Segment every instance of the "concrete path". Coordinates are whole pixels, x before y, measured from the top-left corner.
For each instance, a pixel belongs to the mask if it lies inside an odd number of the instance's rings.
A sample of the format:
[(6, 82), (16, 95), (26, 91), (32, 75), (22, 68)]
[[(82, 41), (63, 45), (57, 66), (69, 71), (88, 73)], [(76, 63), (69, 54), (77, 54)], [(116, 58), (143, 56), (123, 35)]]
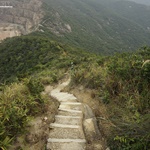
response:
[(70, 79), (65, 82), (59, 85), (56, 89), (52, 90), (50, 94), (53, 98), (57, 99), (60, 103), (58, 114), (58, 115), (55, 116), (55, 122), (50, 124), (50, 130), (49, 137), (47, 141), (47, 150), (85, 150), (86, 145), (85, 134), (84, 136), (83, 125), (83, 114), (84, 108), (83, 104), (78, 102), (76, 97), (72, 94), (70, 94), (66, 92), (61, 92), (62, 89), (70, 83)]

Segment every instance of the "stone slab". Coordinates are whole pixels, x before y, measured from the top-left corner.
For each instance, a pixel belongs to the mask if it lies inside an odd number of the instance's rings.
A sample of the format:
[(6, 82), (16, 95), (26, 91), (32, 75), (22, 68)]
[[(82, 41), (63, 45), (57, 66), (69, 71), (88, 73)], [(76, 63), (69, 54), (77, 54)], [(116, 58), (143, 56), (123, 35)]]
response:
[(85, 139), (84, 132), (83, 134), (83, 129), (81, 128), (54, 128), (52, 129), (51, 129), (49, 134), (49, 138), (53, 138), (64, 139)]

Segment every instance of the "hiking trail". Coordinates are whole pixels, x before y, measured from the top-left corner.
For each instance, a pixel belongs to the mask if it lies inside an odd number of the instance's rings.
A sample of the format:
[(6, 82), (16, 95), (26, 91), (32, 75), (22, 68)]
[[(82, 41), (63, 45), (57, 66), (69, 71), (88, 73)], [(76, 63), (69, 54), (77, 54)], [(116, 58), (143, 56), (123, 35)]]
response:
[(74, 95), (67, 92), (60, 92), (70, 83), (70, 79), (66, 80), (68, 81), (62, 83), (58, 85), (58, 87), (54, 89), (50, 92), (50, 96), (56, 99), (60, 102), (60, 105), (58, 109), (58, 113), (55, 117), (55, 122), (50, 124), (50, 130), (49, 135), (47, 141), (47, 150), (85, 150), (86, 148), (86, 143), (85, 132), (90, 132), (88, 133), (89, 135), (98, 134), (100, 137), (100, 134), (94, 119), (93, 120), (94, 116), (91, 109), (86, 105), (82, 103), (78, 102), (77, 98)]

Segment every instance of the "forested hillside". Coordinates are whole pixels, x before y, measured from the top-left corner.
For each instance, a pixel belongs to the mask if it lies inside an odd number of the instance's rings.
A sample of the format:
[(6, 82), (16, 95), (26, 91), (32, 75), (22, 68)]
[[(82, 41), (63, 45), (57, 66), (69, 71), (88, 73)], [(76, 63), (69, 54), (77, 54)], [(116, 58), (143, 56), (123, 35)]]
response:
[(139, 25), (146, 30), (150, 31), (150, 17), (149, 19), (150, 11), (150, 6), (142, 5), (137, 3), (137, 5), (135, 2), (125, 1), (118, 1), (120, 2), (115, 2), (110, 4), (110, 9), (112, 9), (117, 13), (130, 20), (134, 22)]
[[(52, 116), (56, 111), (57, 107), (56, 102), (53, 101), (48, 97), (40, 94), (44, 90), (44, 86), (50, 84), (57, 83), (59, 79), (61, 79), (71, 66), (72, 61), (77, 64), (83, 59), (85, 54), (80, 51), (70, 47), (50, 40), (51, 39), (32, 36), (23, 36), (5, 40), (4, 42), (0, 44), (0, 107), (0, 149), (7, 150), (9, 146), (13, 144), (16, 140), (19, 135), (26, 133), (26, 128), (31, 118), (45, 113), (49, 108)], [(26, 136), (23, 139), (23, 144), (27, 143)], [(42, 136), (44, 136), (44, 132), (39, 138), (43, 141)], [(21, 149), (24, 147), (21, 145)], [(46, 143), (46, 141), (43, 142)]]
[[(40, 92), (43, 90), (43, 86), (47, 84), (51, 84), (55, 83), (64, 76), (64, 73), (69, 72), (72, 78), (71, 86), (76, 88), (80, 85), (83, 85), (86, 90), (86, 88), (95, 90), (95, 100), (104, 104), (107, 109), (109, 115), (108, 118), (115, 126), (110, 126), (111, 132), (105, 135), (105, 130), (104, 134), (111, 149), (118, 150), (123, 149), (146, 150), (150, 147), (149, 143), (150, 133), (149, 129), (150, 93), (150, 64), (149, 60), (150, 56), (150, 48), (144, 47), (134, 53), (127, 53), (117, 54), (113, 56), (102, 56), (84, 52), (84, 51), (59, 43), (52, 41), (48, 38), (32, 36), (23, 36), (21, 37), (8, 39), (0, 44), (0, 77), (1, 81), (0, 106), (0, 145), (1, 149), (7, 149), (13, 140), (15, 140), (18, 134), (22, 133), (28, 121), (28, 117), (36, 115), (40, 112), (43, 112), (46, 105), (46, 99), (40, 96)], [(71, 66), (72, 62), (74, 64), (73, 69)]]
[(150, 13), (149, 7), (139, 4), (132, 2), (127, 1), (105, 0), (72, 0), (45, 0), (43, 6), (44, 11), (45, 10), (46, 14), (40, 27), (41, 35), (46, 35), (54, 39), (54, 40), (58, 40), (65, 43), (69, 43), (74, 46), (77, 46), (89, 51), (99, 52), (102, 54), (111, 54), (115, 52), (128, 51), (134, 50), (144, 45), (149, 45), (150, 38), (149, 29), (149, 25), (150, 21), (148, 17)]
[(7, 82), (18, 81), (19, 79), (27, 77), (27, 76), (32, 74), (35, 72), (37, 73), (43, 70), (48, 68), (52, 69), (52, 72), (54, 75), (56, 70), (55, 67), (58, 69), (57, 67), (68, 67), (71, 65), (71, 61), (75, 61), (76, 58), (77, 56), (78, 58), (77, 62), (78, 60), (79, 62), (81, 58), (82, 60), (82, 55), (78, 56), (80, 54), (82, 50), (76, 50), (74, 53), (74, 50), (70, 51), (71, 48), (50, 40), (50, 39), (46, 38), (31, 36), (22, 36), (24, 37), (19, 37), (13, 38), (6, 40), (1, 44), (0, 49), (0, 82)]

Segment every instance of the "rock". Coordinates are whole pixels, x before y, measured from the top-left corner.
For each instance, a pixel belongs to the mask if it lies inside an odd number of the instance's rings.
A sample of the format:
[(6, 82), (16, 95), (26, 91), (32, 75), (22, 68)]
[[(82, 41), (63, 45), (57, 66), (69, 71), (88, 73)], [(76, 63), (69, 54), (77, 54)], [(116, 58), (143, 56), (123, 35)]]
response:
[[(42, 19), (44, 14), (41, 8), (42, 6), (42, 0), (33, 0), (23, 1), (13, 0), (12, 2), (11, 0), (9, 5), (13, 6), (13, 8), (6, 9), (1, 8), (0, 11), (0, 41), (8, 37), (18, 36), (29, 33), (35, 30)], [(3, 2), (5, 1), (0, 1), (0, 5), (4, 6)]]
[(37, 143), (39, 140), (38, 136), (35, 134), (28, 134), (27, 136), (26, 134), (25, 141), (28, 143)]
[(94, 144), (94, 150), (103, 150), (103, 146), (99, 143), (95, 143), (97, 144)]
[(90, 119), (85, 119), (83, 123), (84, 128), (85, 132), (85, 133), (90, 140), (99, 139), (101, 138), (101, 135), (97, 126), (97, 123), (95, 118), (88, 118)]
[(95, 117), (92, 111), (92, 110), (88, 105), (84, 104), (84, 117), (85, 119), (94, 118)]
[(45, 122), (48, 120), (47, 116), (46, 118), (45, 116), (42, 120)]
[(97, 121), (94, 114), (93, 114), (92, 110), (89, 106), (85, 104), (84, 107), (84, 119), (83, 124), (85, 133), (87, 138), (89, 142), (95, 139), (101, 139), (101, 135), (97, 125)]

